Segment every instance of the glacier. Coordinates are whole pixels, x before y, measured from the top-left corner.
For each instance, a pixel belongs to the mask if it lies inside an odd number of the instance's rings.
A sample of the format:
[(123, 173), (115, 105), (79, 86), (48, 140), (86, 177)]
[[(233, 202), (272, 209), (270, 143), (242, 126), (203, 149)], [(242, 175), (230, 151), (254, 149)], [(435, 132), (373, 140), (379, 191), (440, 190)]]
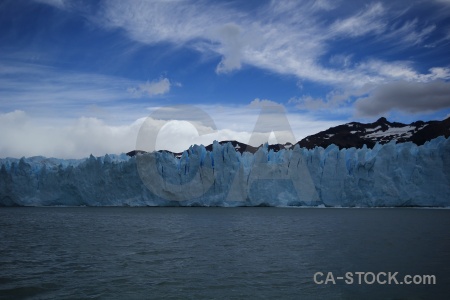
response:
[(325, 148), (317, 147), (310, 150), (297, 146), (276, 152), (269, 150), (266, 144), (253, 154), (248, 152), (238, 153), (230, 142), (222, 145), (215, 141), (211, 152), (201, 145), (193, 145), (178, 158), (169, 152), (161, 151), (129, 157), (124, 154), (68, 160), (40, 157), (0, 159), (0, 206), (222, 206), (226, 207), (243, 206), (315, 206), (338, 207), (402, 207), (407, 206), (430, 207), (450, 207), (450, 138), (439, 137), (419, 146), (412, 143), (398, 143), (376, 144), (374, 148), (357, 148), (341, 149), (334, 145)]

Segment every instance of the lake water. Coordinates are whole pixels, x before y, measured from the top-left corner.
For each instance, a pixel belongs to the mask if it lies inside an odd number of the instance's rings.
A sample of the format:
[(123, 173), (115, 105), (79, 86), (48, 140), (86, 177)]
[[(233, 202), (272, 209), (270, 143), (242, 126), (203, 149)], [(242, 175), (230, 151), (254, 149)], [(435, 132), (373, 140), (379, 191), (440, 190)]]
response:
[[(438, 209), (406, 209), (250, 208), (120, 208), (62, 207), (58, 208), (0, 208), (0, 299), (66, 299), (71, 298), (114, 299), (356, 299), (450, 299), (450, 210)], [(314, 283), (314, 274), (332, 272), (334, 276), (344, 276), (346, 272), (399, 272), (397, 278), (400, 282), (404, 275), (436, 275), (436, 285), (417, 285), (357, 284), (357, 274), (352, 285), (340, 280), (319, 285)]]

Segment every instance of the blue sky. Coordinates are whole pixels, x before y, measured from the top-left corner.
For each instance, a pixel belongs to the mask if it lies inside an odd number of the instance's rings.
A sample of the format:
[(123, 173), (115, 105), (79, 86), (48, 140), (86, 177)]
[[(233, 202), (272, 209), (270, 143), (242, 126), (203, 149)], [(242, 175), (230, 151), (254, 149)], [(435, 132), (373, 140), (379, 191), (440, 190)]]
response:
[(168, 123), (158, 137), (158, 147), (180, 152), (193, 142), (207, 144), (214, 140), (235, 139), (248, 143), (262, 105), (281, 105), (285, 109), (296, 140), (336, 125), (351, 121), (372, 122), (382, 115), (390, 120), (408, 123), (417, 120), (445, 119), (450, 113), (450, 0), (407, 1), (114, 1), (18, 0), (0, 3), (0, 157), (40, 155), (62, 157), (80, 157), (125, 152), (135, 148), (137, 132), (145, 117), (157, 108), (180, 104), (195, 105), (211, 115), (217, 126), (217, 133), (198, 137), (193, 125), (182, 121)]

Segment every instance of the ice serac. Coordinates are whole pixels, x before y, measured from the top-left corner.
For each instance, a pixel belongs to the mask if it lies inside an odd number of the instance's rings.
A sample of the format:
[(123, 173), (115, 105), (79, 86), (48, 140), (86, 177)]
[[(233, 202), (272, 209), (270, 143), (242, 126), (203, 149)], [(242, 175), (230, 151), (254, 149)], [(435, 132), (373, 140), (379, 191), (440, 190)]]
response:
[(222, 144), (215, 142), (210, 152), (202, 146), (192, 146), (178, 158), (166, 151), (141, 154), (131, 158), (124, 155), (108, 155), (78, 160), (63, 160), (41, 157), (0, 159), (0, 206), (44, 206), (48, 205), (131, 206), (307, 206), (374, 207), (411, 206), (450, 207), (450, 138), (439, 137), (420, 146), (410, 142), (397, 144), (393, 142), (382, 145), (378, 144), (372, 147), (341, 149), (332, 144), (325, 149), (320, 147), (309, 150), (298, 146), (275, 152), (266, 145), (258, 149), (255, 153), (237, 152), (231, 143)]

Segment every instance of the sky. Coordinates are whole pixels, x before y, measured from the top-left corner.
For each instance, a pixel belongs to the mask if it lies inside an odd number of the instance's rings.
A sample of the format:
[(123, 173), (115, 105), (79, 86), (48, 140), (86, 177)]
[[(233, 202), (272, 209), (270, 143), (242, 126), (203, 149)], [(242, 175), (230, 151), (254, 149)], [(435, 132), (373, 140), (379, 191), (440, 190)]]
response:
[[(179, 152), (195, 143), (207, 145), (214, 140), (262, 141), (254, 138), (261, 128), (256, 125), (263, 107), (274, 107), (284, 112), (290, 126), (278, 130), (271, 127), (270, 118), (264, 118), (272, 135), (260, 135), (271, 142), (295, 142), (307, 136), (337, 125), (353, 121), (373, 122), (383, 115), (390, 121), (409, 123), (418, 120), (442, 120), (450, 115), (450, 0), (415, 0), (367, 1), (352, 0), (280, 1), (137, 1), (2, 0), (0, 4), (0, 157), (42, 156), (72, 158), (127, 152), (136, 148), (139, 130), (144, 122), (161, 129), (156, 138), (156, 148)], [(206, 134), (199, 133), (195, 117), (187, 115), (197, 110), (205, 113), (215, 123)], [(185, 114), (173, 114), (162, 120), (156, 118), (156, 112), (169, 111), (175, 107), (190, 107)]]

